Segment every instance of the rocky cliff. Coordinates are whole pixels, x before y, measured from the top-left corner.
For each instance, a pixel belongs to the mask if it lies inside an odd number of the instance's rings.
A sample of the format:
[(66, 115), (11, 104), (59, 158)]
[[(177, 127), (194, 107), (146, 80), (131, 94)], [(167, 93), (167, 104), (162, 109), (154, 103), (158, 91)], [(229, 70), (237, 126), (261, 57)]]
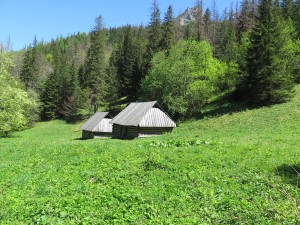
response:
[(191, 22), (196, 21), (197, 10), (194, 6), (194, 8), (188, 8), (181, 14), (177, 17), (178, 22), (179, 20), (180, 25), (185, 25)]

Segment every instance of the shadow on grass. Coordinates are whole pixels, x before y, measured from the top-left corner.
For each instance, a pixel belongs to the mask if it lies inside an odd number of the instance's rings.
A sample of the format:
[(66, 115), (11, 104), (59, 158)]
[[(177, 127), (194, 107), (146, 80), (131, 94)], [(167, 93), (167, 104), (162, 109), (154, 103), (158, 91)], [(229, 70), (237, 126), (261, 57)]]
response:
[(22, 138), (22, 136), (18, 135), (12, 134), (8, 136), (0, 135), (0, 140), (3, 139), (13, 139)]
[(79, 141), (84, 141), (97, 139), (98, 140), (110, 140), (113, 138), (111, 137), (97, 137), (93, 138), (75, 138), (72, 140)]
[(239, 112), (246, 110), (249, 110), (257, 108), (244, 101), (234, 101), (233, 98), (234, 100), (233, 94), (229, 93), (218, 98), (207, 104), (204, 111), (194, 116), (194, 118), (199, 119), (201, 119), (205, 117), (218, 117), (227, 114), (231, 114)]
[(66, 121), (68, 124), (75, 124), (84, 120), (88, 118), (90, 118), (88, 117), (92, 115), (85, 115), (79, 114), (81, 115), (74, 115), (69, 117)]
[(78, 141), (85, 141), (90, 139), (88, 139), (78, 138), (74, 138), (73, 140)]
[(286, 183), (294, 185), (298, 185), (298, 189), (300, 186), (300, 164), (293, 164), (291, 165), (285, 164), (282, 165), (276, 168), (275, 172), (277, 176), (278, 175), (281, 176)]
[(168, 170), (168, 167), (165, 166), (161, 163), (151, 159), (148, 159), (142, 163), (142, 167), (144, 171), (162, 170)]

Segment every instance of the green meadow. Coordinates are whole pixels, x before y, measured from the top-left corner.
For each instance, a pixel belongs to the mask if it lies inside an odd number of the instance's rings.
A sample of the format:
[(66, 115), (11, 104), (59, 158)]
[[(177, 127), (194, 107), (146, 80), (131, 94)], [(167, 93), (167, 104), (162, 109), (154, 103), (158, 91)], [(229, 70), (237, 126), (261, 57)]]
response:
[(62, 121), (55, 121), (38, 123), (32, 129), (15, 133), (11, 138), (0, 138), (0, 224), (294, 224), (300, 221), (299, 175), (300, 171), (300, 85), (296, 89), (296, 95), (291, 102), (257, 109), (232, 111), (228, 113), (211, 116), (208, 115), (202, 119), (180, 123), (172, 133), (149, 139), (121, 140), (105, 139), (81, 140), (80, 124), (68, 124)]

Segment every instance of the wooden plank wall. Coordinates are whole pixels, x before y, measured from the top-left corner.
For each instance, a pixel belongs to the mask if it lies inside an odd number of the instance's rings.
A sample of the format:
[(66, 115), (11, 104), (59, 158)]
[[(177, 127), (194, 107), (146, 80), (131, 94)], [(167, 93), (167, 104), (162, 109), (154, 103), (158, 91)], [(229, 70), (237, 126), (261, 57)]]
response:
[(131, 138), (138, 137), (139, 136), (139, 132), (138, 127), (130, 126), (129, 128), (128, 126), (128, 131), (127, 136)]
[(160, 135), (167, 132), (171, 132), (173, 128), (169, 127), (139, 127), (139, 136), (147, 136), (156, 135)]
[(94, 136), (92, 132), (83, 130), (82, 133), (82, 139), (87, 139), (94, 138)]
[(117, 124), (113, 124), (113, 130), (112, 134), (113, 138), (120, 138), (121, 136), (121, 126)]
[[(174, 129), (170, 127), (141, 127), (127, 126), (123, 126), (116, 124), (114, 124), (113, 127), (113, 135), (112, 133), (113, 138), (133, 138), (141, 136), (142, 137), (151, 136), (155, 136), (160, 135), (167, 132), (170, 132)], [(127, 135), (125, 135), (126, 133), (127, 132)]]

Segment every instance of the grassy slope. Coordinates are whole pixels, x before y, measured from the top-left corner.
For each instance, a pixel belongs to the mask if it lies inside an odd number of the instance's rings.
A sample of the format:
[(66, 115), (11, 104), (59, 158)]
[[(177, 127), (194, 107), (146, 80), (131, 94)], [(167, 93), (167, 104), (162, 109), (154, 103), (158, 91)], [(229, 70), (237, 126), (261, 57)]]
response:
[[(129, 141), (102, 139), (82, 141), (76, 139), (80, 137), (79, 125), (68, 125), (61, 121), (40, 123), (35, 128), (15, 134), (14, 138), (0, 139), (0, 220), (2, 224), (26, 224), (30, 223), (53, 224), (122, 224), (126, 223), (133, 224), (161, 223), (168, 224), (214, 224), (245, 223), (251, 224), (284, 223), (294, 223), (299, 215), (294, 206), (293, 200), (298, 200), (297, 177), (293, 169), (300, 169), (300, 86), (297, 86), (297, 96), (289, 103), (217, 117), (183, 123), (170, 134), (155, 138)], [(184, 146), (196, 140), (207, 140), (197, 145)]]

